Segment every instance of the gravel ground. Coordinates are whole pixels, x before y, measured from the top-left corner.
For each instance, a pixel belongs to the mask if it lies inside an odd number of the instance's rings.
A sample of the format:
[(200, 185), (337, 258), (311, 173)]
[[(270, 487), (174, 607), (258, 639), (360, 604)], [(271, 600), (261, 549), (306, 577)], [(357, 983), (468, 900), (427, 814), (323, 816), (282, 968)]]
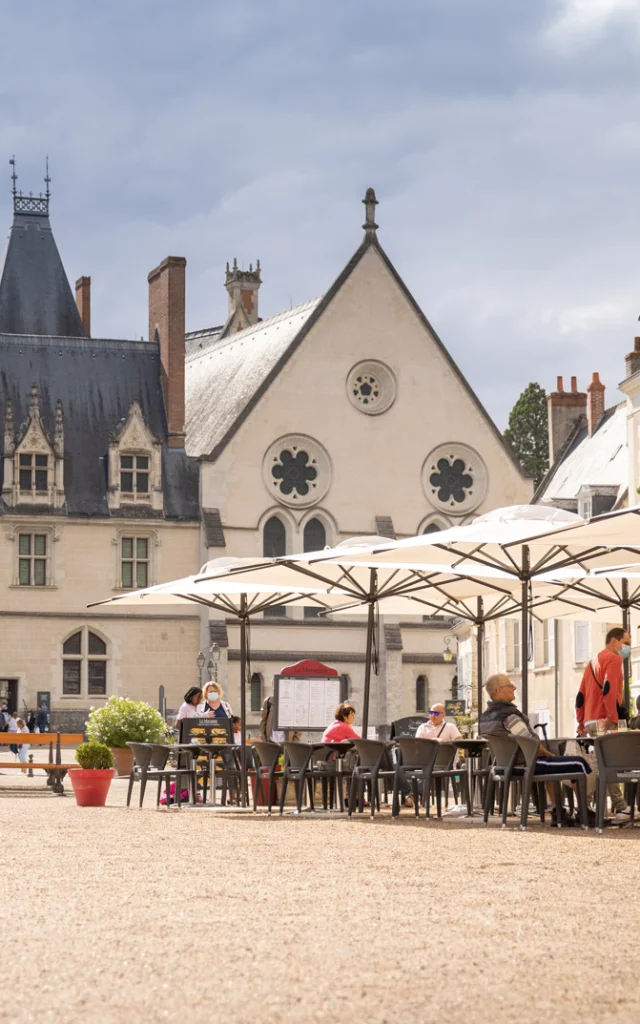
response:
[(0, 961), (0, 1021), (57, 1024), (94, 1018), (100, 1024), (223, 1019), (260, 1024), (344, 1020), (366, 1024), (421, 1022), (549, 1024), (583, 1021), (638, 1024), (640, 997), (634, 979), (640, 965), (635, 946), (640, 919), (637, 857), (640, 828), (611, 829), (603, 836), (571, 830), (558, 832), (537, 826), (528, 832), (459, 822), (418, 824), (405, 812), (398, 823), (383, 815), (375, 820), (279, 817), (215, 810), (155, 811), (149, 792), (147, 809), (124, 808), (126, 782), (114, 780), (106, 809), (77, 809), (73, 797), (57, 798), (43, 791), (42, 782), (11, 775), (0, 779), (4, 936)]

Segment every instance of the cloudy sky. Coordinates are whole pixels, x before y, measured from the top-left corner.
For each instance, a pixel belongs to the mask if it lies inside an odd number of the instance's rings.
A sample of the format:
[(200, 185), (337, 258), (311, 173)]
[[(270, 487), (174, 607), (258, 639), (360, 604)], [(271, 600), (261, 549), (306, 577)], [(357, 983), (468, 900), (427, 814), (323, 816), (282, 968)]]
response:
[(266, 316), (325, 291), (361, 240), (363, 190), (376, 187), (381, 243), (500, 427), (523, 386), (536, 379), (549, 391), (557, 374), (577, 374), (582, 387), (598, 369), (613, 403), (640, 311), (640, 0), (322, 0), (193, 0), (189, 3), (130, 0), (89, 3), (84, 0), (0, 0), (0, 225), (10, 226), (9, 157), (15, 152), (21, 188), (40, 190), (45, 152), (51, 157), (53, 227), (70, 279), (90, 273), (93, 284), (93, 332), (100, 337), (146, 336), (146, 273), (169, 252), (188, 258), (188, 329), (217, 324), (225, 319), (224, 263), (236, 255), (242, 263), (262, 259), (261, 315)]

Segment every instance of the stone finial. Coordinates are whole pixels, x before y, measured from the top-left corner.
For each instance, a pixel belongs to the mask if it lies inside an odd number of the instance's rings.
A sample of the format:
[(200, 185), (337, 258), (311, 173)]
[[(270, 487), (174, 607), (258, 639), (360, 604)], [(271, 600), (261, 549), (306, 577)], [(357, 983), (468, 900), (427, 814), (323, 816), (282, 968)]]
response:
[(54, 450), (57, 457), (64, 458), (64, 429), (63, 408), (61, 400), (58, 400), (56, 406), (56, 417), (54, 431)]
[(28, 400), (29, 410), (29, 415), (32, 422), (39, 420), (39, 401), (38, 388), (36, 383), (33, 383), (30, 392)]
[(370, 237), (375, 236), (378, 226), (375, 222), (375, 208), (378, 203), (374, 189), (370, 187), (366, 190), (365, 197), (362, 201), (365, 206), (365, 224), (363, 225), (366, 235)]
[(4, 425), (4, 456), (9, 457), (14, 454), (15, 446), (15, 440), (13, 424), (13, 417), (12, 404), (8, 400), (5, 412)]

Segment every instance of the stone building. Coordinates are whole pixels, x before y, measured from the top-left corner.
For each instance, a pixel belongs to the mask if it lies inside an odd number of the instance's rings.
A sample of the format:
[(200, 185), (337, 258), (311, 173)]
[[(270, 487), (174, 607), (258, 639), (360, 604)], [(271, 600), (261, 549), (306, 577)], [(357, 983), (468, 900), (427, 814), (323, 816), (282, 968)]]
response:
[(184, 321), (180, 329), (172, 313), (176, 300), (174, 282), (182, 276), (182, 293), (177, 304), (184, 310), (184, 260), (167, 260), (150, 275), (151, 342), (137, 342), (90, 337), (90, 278), (79, 278), (75, 303), (49, 222), (49, 192), (38, 198), (17, 193), (14, 176), (13, 222), (0, 275), (0, 421), (3, 430), (0, 456), (0, 697), (20, 710), (48, 697), (54, 722), (81, 727), (89, 705), (97, 705), (111, 694), (133, 695), (156, 702), (159, 682), (180, 693), (195, 675), (194, 655), (199, 641), (199, 615), (178, 609), (175, 614), (125, 613), (86, 606), (125, 589), (181, 576), (198, 565), (200, 555), (198, 466), (184, 451)]
[[(204, 549), (209, 560), (224, 555), (271, 556), (319, 549), (358, 535), (408, 536), (466, 522), (493, 507), (530, 501), (532, 488), (500, 434), (380, 245), (375, 217), (376, 197), (370, 189), (365, 199), (364, 239), (324, 295), (263, 320), (259, 317), (260, 264), (243, 271), (235, 261), (227, 269), (228, 315), (225, 325), (188, 334), (186, 365), (187, 454), (200, 461)], [(279, 668), (307, 656), (322, 659), (349, 677), (349, 694), (358, 702), (362, 696), (366, 623), (361, 615), (328, 622), (310, 610), (281, 608), (253, 623), (251, 635), (251, 726), (255, 724), (261, 700)], [(371, 723), (382, 724), (450, 696), (455, 665), (443, 661), (445, 622), (414, 618), (405, 621), (385, 620), (380, 631), (380, 675), (372, 684)], [(212, 634), (224, 647), (223, 670), (232, 704), (237, 707), (239, 639), (235, 621), (217, 616), (210, 623)]]

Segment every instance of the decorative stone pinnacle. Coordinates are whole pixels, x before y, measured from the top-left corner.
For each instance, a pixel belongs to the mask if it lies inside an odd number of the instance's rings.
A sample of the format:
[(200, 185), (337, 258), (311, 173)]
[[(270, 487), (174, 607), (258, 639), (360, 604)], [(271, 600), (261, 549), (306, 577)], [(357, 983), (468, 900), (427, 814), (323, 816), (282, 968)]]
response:
[(367, 236), (375, 236), (378, 226), (375, 222), (375, 208), (378, 203), (374, 189), (370, 187), (366, 191), (364, 199), (362, 201), (365, 206), (366, 215), (365, 216), (365, 223), (363, 227)]

